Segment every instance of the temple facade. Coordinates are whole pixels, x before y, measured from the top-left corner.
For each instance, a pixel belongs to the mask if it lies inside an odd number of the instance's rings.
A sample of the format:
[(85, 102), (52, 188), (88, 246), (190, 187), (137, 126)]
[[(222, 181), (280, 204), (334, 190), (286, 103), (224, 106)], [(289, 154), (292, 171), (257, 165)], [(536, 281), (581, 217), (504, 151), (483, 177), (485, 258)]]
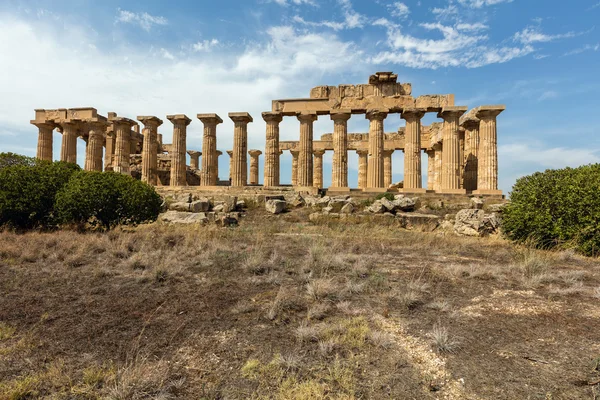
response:
[[(165, 116), (172, 126), (172, 144), (163, 144), (159, 128), (163, 126), (163, 120), (156, 116), (139, 116), (135, 120), (109, 113), (107, 117), (99, 115), (94, 108), (35, 110), (35, 119), (30, 122), (38, 128), (37, 158), (44, 160), (53, 160), (53, 130), (62, 133), (60, 161), (77, 162), (77, 139), (82, 138), (86, 144), (84, 169), (91, 171), (113, 171), (134, 176), (152, 185), (163, 186), (197, 186), (209, 189), (218, 186), (242, 187), (259, 186), (259, 156), (264, 155), (263, 188), (274, 189), (284, 186), (280, 181), (280, 157), (286, 150), (292, 154), (292, 185), (299, 191), (323, 187), (323, 156), (328, 151), (332, 152), (332, 183), (328, 190), (332, 192), (351, 191), (351, 185), (348, 181), (348, 154), (355, 151), (358, 156), (358, 181), (354, 187), (366, 192), (382, 192), (393, 190), (411, 193), (429, 193), (502, 195), (498, 188), (497, 117), (506, 107), (502, 105), (484, 105), (470, 109), (454, 104), (454, 94), (412, 96), (411, 84), (397, 82), (397, 75), (390, 72), (379, 72), (369, 77), (369, 84), (329, 86), (319, 86), (312, 89), (308, 98), (273, 100), (271, 110), (261, 114), (266, 127), (265, 149), (248, 149), (248, 124), (255, 122), (248, 112), (234, 112), (227, 115), (234, 122), (233, 149), (229, 150), (229, 180), (220, 181), (218, 169), (217, 128), (223, 121), (218, 114), (197, 114), (204, 127), (201, 152), (187, 148), (187, 127), (193, 120), (182, 114)], [(280, 141), (280, 124), (286, 116), (298, 119), (299, 130), (298, 141)], [(401, 188), (392, 185), (392, 156), (395, 151), (404, 151), (404, 180)], [(332, 123), (332, 132), (314, 140), (313, 122), (328, 116)], [(369, 131), (364, 133), (348, 133), (348, 120), (362, 116), (369, 121)], [(405, 122), (405, 127), (386, 133), (386, 118), (397, 113)], [(434, 113), (440, 121), (424, 127), (421, 121), (427, 113)], [(423, 187), (422, 154), (427, 154), (427, 185)], [(186, 165), (186, 155), (190, 155), (190, 165)]]

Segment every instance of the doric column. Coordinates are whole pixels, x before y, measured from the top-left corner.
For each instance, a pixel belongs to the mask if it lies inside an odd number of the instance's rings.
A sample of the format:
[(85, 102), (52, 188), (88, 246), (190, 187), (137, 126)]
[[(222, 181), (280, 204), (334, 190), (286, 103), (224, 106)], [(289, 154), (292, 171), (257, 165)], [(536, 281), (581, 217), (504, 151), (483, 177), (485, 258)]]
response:
[(477, 177), (478, 159), (479, 137), (479, 127), (480, 121), (476, 118), (471, 118), (464, 121), (462, 125), (465, 130), (465, 164), (464, 183), (466, 191), (472, 191), (477, 189)]
[(213, 179), (216, 184), (218, 184), (219, 180), (219, 157), (223, 154), (222, 151), (216, 150), (215, 155), (216, 153), (216, 158), (214, 171), (214, 175)]
[(62, 134), (62, 140), (61, 153), (60, 160), (65, 162), (76, 163), (77, 161), (77, 141), (79, 124), (74, 122), (62, 122), (61, 125), (63, 131)]
[(186, 167), (186, 135), (187, 126), (191, 123), (191, 119), (183, 114), (177, 114), (175, 115), (168, 115), (167, 118), (174, 124), (171, 152), (171, 163), (170, 186), (187, 186)]
[(230, 184), (232, 180), (233, 164), (233, 150), (227, 150), (226, 153), (228, 154), (229, 158), (229, 177), (228, 177)]
[(231, 186), (238, 187), (242, 187), (247, 185), (247, 172), (248, 168), (247, 157), (247, 124), (254, 121), (253, 120), (249, 113), (243, 112), (238, 113), (229, 113), (229, 117), (234, 123), (233, 163), (233, 167), (231, 177)]
[(249, 150), (248, 153), (250, 156), (250, 174), (249, 185), (258, 185), (259, 175), (259, 156), (263, 153), (259, 150)]
[(383, 158), (384, 142), (384, 124), (383, 122), (387, 115), (387, 111), (381, 110), (369, 110), (366, 115), (366, 118), (370, 121), (369, 134), (369, 152), (368, 159), (367, 182), (367, 190), (372, 189), (379, 189), (384, 188), (384, 162)]
[(428, 161), (427, 182), (427, 190), (434, 190), (435, 174), (435, 151), (433, 150), (427, 150), (426, 153), (428, 157)]
[(86, 149), (86, 155), (84, 169), (87, 171), (102, 171), (103, 166), (102, 164), (103, 148), (106, 125), (107, 124), (99, 122), (97, 123), (90, 123), (89, 126), (88, 139)]
[(323, 155), (325, 154), (325, 150), (313, 150), (314, 160), (314, 168), (313, 183), (314, 187), (319, 188), (323, 188)]
[(115, 150), (115, 138), (114, 127), (112, 124), (108, 129), (106, 133), (105, 147), (104, 170), (107, 171), (113, 171), (114, 158)]
[(199, 170), (199, 160), (202, 153), (198, 151), (188, 150), (187, 153), (190, 157), (190, 168), (194, 170)]
[(203, 186), (216, 186), (216, 174), (218, 166), (218, 162), (216, 152), (216, 126), (224, 121), (216, 114), (198, 114), (197, 118), (201, 120), (204, 125), (202, 156), (202, 165), (200, 185)]
[(441, 143), (437, 143), (432, 146), (434, 153), (434, 176), (433, 187), (435, 191), (441, 191), (442, 163), (442, 151), (443, 147)]
[(387, 188), (392, 184), (392, 157), (394, 150), (384, 150), (383, 152), (384, 166), (384, 187)]
[(137, 119), (144, 124), (143, 134), (142, 155), (142, 163), (141, 180), (151, 185), (157, 185), (157, 179), (158, 159), (157, 155), (158, 151), (158, 128), (163, 122), (162, 120), (154, 116), (138, 116)]
[(425, 115), (426, 109), (417, 108), (403, 109), (401, 116), (406, 122), (405, 137), (404, 166), (404, 191), (411, 192), (425, 192), (422, 188), (421, 144), (421, 118)]
[(295, 150), (290, 150), (290, 152), (292, 156), (292, 186), (298, 186), (298, 165), (299, 151)]
[(280, 165), (279, 160), (280, 149), (279, 148), (279, 124), (282, 120), (282, 113), (267, 112), (263, 112), (262, 116), (266, 124), (266, 139), (264, 165), (264, 187), (275, 187), (280, 185), (279, 174)]
[(359, 157), (358, 162), (358, 189), (365, 189), (367, 186), (367, 181), (368, 159), (368, 150), (355, 150)]
[(313, 124), (317, 119), (317, 113), (308, 112), (299, 114), (297, 117), (300, 122), (300, 133), (298, 163), (298, 186), (303, 187), (313, 187)]
[(54, 124), (49, 122), (40, 122), (32, 121), (30, 122), (38, 128), (38, 138), (36, 158), (40, 160), (49, 161), (53, 161), (53, 136)]
[(464, 184), (464, 174), (465, 162), (464, 158), (465, 154), (465, 132), (464, 128), (459, 126), (459, 172), (460, 176), (459, 179), (459, 184), (461, 189), (465, 189)]
[(159, 133), (157, 135), (157, 140), (158, 144), (157, 153), (162, 154), (163, 152), (163, 135)]
[(444, 119), (443, 128), (443, 139), (441, 191), (444, 193), (455, 193), (457, 194), (466, 193), (466, 190), (460, 188), (460, 153), (459, 130), (459, 118), (467, 109), (468, 107), (452, 106), (442, 108), (442, 110), (437, 116)]
[(333, 142), (332, 182), (331, 188), (339, 189), (344, 188), (348, 188), (348, 170), (347, 149), (348, 145), (347, 138), (347, 122), (351, 116), (350, 110), (339, 110), (329, 116), (334, 121)]
[(498, 189), (498, 161), (497, 138), (497, 129), (496, 118), (501, 112), (505, 110), (505, 106), (501, 105), (495, 106), (481, 106), (475, 116), (480, 119), (479, 134), (480, 139), (478, 153), (478, 173), (477, 190), (473, 192), (476, 194), (502, 194)]
[(131, 128), (135, 123), (133, 120), (122, 117), (112, 117), (111, 120), (115, 134), (115, 150), (113, 166), (113, 171), (124, 174), (130, 174), (130, 146)]

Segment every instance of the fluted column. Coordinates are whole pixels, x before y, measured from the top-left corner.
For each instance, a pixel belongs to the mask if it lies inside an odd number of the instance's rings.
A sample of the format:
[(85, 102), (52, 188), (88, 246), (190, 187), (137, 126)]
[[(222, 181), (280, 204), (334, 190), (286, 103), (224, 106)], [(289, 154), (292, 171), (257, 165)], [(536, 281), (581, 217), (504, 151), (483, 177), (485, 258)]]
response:
[(280, 185), (279, 174), (280, 164), (279, 153), (280, 155), (279, 142), (279, 124), (282, 120), (282, 113), (267, 112), (263, 112), (262, 117), (266, 124), (266, 140), (265, 147), (264, 170), (264, 187), (275, 187)]
[(187, 186), (186, 167), (186, 152), (187, 126), (191, 123), (191, 119), (183, 114), (177, 114), (175, 115), (168, 115), (167, 117), (173, 124), (173, 135), (171, 151), (171, 163), (170, 186)]
[(54, 124), (50, 123), (45, 123), (32, 121), (30, 122), (38, 128), (38, 138), (36, 158), (40, 160), (49, 161), (53, 161), (53, 136)]
[(216, 114), (198, 114), (197, 118), (203, 122), (204, 126), (202, 155), (202, 166), (200, 184), (202, 186), (215, 186), (217, 182), (215, 173), (217, 168), (218, 168), (216, 150), (216, 126), (224, 121)]
[(413, 108), (411, 109), (403, 109), (401, 117), (406, 121), (405, 138), (404, 165), (404, 191), (413, 192), (425, 192), (422, 188), (421, 142), (421, 120), (427, 109)]
[(77, 140), (78, 134), (77, 132), (79, 127), (78, 123), (72, 122), (62, 122), (61, 125), (63, 131), (62, 134), (62, 142), (60, 160), (65, 162), (76, 163), (77, 161)]
[(233, 164), (233, 150), (227, 150), (226, 153), (228, 154), (229, 158), (229, 175), (228, 177), (230, 184), (232, 180)]
[(314, 169), (313, 182), (313, 186), (317, 188), (323, 188), (323, 155), (325, 154), (325, 150), (313, 150), (314, 160)]
[(478, 173), (477, 190), (473, 192), (476, 194), (502, 194), (498, 189), (498, 161), (497, 138), (497, 127), (496, 118), (501, 112), (505, 110), (505, 106), (481, 106), (475, 116), (480, 119), (479, 134), (480, 140), (478, 154)]
[(113, 130), (114, 126), (110, 126), (106, 134), (105, 147), (104, 170), (107, 171), (113, 171), (114, 160), (115, 148), (115, 134)]
[(442, 151), (443, 147), (441, 143), (439, 143), (432, 146), (434, 150), (434, 177), (433, 186), (435, 191), (441, 191), (442, 163)]
[(102, 166), (103, 147), (106, 125), (102, 123), (93, 123), (89, 125), (88, 140), (86, 148), (86, 155), (84, 169), (87, 171), (102, 171), (103, 165)]
[(478, 159), (479, 137), (479, 119), (472, 118), (463, 122), (463, 126), (465, 129), (465, 170), (464, 179), (465, 189), (468, 191), (472, 191), (477, 189), (477, 177)]
[(329, 116), (334, 121), (333, 142), (332, 182), (331, 188), (340, 189), (344, 189), (348, 188), (348, 168), (347, 149), (348, 145), (347, 130), (347, 122), (351, 116), (350, 110), (339, 110)]
[(110, 119), (113, 124), (113, 128), (115, 136), (115, 151), (113, 165), (113, 171), (124, 174), (130, 174), (130, 146), (131, 128), (135, 123), (133, 120), (122, 117), (113, 117)]
[(214, 178), (213, 178), (216, 184), (218, 184), (219, 180), (219, 157), (223, 154), (222, 151), (216, 150), (215, 155), (216, 153), (216, 158), (214, 172)]
[(202, 153), (198, 151), (188, 150), (187, 153), (190, 157), (190, 168), (194, 170), (199, 170), (199, 160)]
[(392, 157), (394, 150), (384, 150), (383, 152), (384, 166), (384, 187), (387, 188), (392, 184)]
[(298, 163), (298, 186), (303, 187), (313, 187), (313, 124), (317, 119), (316, 113), (309, 113), (302, 113), (296, 117), (300, 122), (300, 133)]
[(157, 185), (157, 179), (158, 159), (157, 155), (158, 143), (158, 128), (163, 122), (162, 120), (154, 116), (138, 116), (137, 119), (144, 124), (143, 134), (142, 155), (142, 163), (141, 180), (151, 185)]
[(466, 193), (466, 190), (460, 188), (460, 152), (459, 129), (459, 118), (467, 109), (468, 107), (452, 106), (442, 108), (442, 110), (437, 116), (444, 119), (443, 130), (442, 172), (441, 187), (442, 193), (455, 193), (457, 194)]
[(434, 190), (435, 174), (435, 151), (433, 150), (427, 150), (426, 153), (428, 157), (428, 161), (427, 182), (427, 190)]
[(238, 187), (242, 187), (247, 185), (247, 172), (248, 168), (247, 157), (247, 124), (254, 121), (253, 120), (249, 113), (244, 112), (240, 113), (229, 113), (229, 117), (234, 123), (233, 161), (233, 167), (231, 177), (231, 186)]
[(357, 150), (356, 152), (359, 158), (358, 161), (358, 189), (365, 189), (367, 186), (367, 182), (368, 160), (368, 150)]
[(298, 165), (299, 151), (295, 150), (290, 150), (290, 152), (292, 156), (292, 186), (298, 186)]
[(250, 156), (250, 174), (249, 185), (258, 185), (259, 175), (259, 156), (263, 153), (259, 150), (249, 150), (248, 153)]
[(379, 110), (371, 110), (367, 112), (366, 117), (370, 122), (369, 133), (369, 152), (368, 159), (367, 182), (367, 190), (372, 189), (379, 189), (384, 188), (384, 162), (383, 158), (384, 142), (384, 124), (383, 122), (387, 115), (387, 111)]

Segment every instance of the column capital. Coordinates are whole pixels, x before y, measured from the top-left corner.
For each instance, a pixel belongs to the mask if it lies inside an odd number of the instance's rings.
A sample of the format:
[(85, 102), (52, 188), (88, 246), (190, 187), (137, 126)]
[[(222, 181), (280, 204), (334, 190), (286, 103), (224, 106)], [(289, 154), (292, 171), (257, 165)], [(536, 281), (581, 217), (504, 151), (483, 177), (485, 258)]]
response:
[(262, 117), (265, 122), (280, 122), (282, 121), (283, 117), (282, 113), (276, 112), (262, 112)]
[(217, 114), (213, 113), (208, 113), (206, 114), (197, 114), (197, 118), (203, 123), (206, 125), (216, 125), (222, 123), (223, 123), (223, 121)]
[(506, 107), (505, 105), (483, 105), (485, 106), (480, 106), (476, 112), (476, 117), (480, 119), (491, 119), (496, 117), (507, 108)]
[(233, 157), (233, 150), (227, 150), (226, 153), (231, 157)]
[(351, 117), (351, 110), (340, 109), (333, 112), (330, 115), (331, 120), (336, 121), (346, 121), (350, 119)]
[(356, 153), (360, 156), (364, 156), (368, 155), (368, 150), (364, 149), (360, 149), (362, 150), (356, 150)]
[(119, 117), (115, 115), (109, 115), (108, 121), (116, 125), (126, 125), (130, 129), (135, 125), (137, 125), (137, 122), (131, 119), (124, 117)]
[(401, 112), (401, 118), (407, 120), (407, 121), (420, 120), (424, 116), (428, 109), (424, 108), (404, 108)]
[(438, 118), (440, 118), (444, 119), (454, 117), (458, 118), (462, 115), (467, 111), (468, 107), (464, 106), (447, 106), (442, 108), (442, 109), (438, 114)]
[(297, 157), (299, 154), (299, 152), (300, 151), (291, 149), (289, 150), (293, 157)]
[(52, 130), (56, 128), (56, 124), (54, 122), (50, 121), (41, 121), (31, 120), (30, 123), (31, 124), (41, 129), (50, 129)]
[(215, 154), (218, 156), (220, 156), (224, 153), (222, 151), (216, 150)]
[(387, 117), (389, 110), (387, 109), (369, 109), (371, 110), (367, 110), (365, 117), (369, 120), (378, 120), (382, 121)]
[(257, 157), (261, 155), (263, 151), (255, 149), (252, 149), (248, 151), (248, 154), (253, 157)]
[(137, 116), (137, 120), (143, 123), (145, 127), (157, 127), (163, 124), (163, 121), (159, 118), (155, 116)]
[(324, 155), (325, 154), (325, 150), (321, 149), (316, 149), (318, 150), (313, 150), (313, 155), (320, 157)]
[(197, 156), (201, 156), (202, 154), (202, 152), (193, 150), (187, 150), (187, 154), (191, 156), (192, 157)]
[(392, 156), (395, 150), (383, 150), (383, 153), (382, 153), (384, 157), (387, 157)]
[(189, 118), (184, 114), (176, 114), (174, 115), (167, 115), (167, 119), (171, 121), (174, 124), (181, 123), (185, 124), (185, 126), (189, 125), (191, 123), (191, 119)]
[(302, 122), (312, 122), (316, 121), (318, 117), (316, 113), (317, 112), (301, 112), (301, 113), (297, 115), (298, 120)]
[(461, 126), (467, 130), (471, 130), (479, 128), (479, 124), (480, 122), (479, 118), (472, 117), (461, 121)]
[(237, 123), (248, 123), (253, 122), (253, 119), (249, 113), (245, 112), (233, 112), (228, 114), (229, 118), (234, 122)]

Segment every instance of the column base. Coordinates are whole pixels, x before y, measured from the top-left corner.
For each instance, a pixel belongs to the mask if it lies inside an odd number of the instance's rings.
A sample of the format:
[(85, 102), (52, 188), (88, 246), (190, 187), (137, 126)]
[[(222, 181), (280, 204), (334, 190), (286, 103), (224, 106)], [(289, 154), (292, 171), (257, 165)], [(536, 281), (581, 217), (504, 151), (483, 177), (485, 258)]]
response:
[(461, 194), (466, 195), (466, 189), (442, 189), (438, 191), (438, 193), (447, 194)]
[(426, 193), (427, 191), (427, 189), (421, 188), (402, 188), (404, 189), (399, 189), (399, 192), (404, 193)]
[(382, 193), (384, 193), (388, 191), (388, 189), (386, 188), (364, 188), (363, 191), (364, 192)]
[(475, 190), (471, 192), (473, 193), (471, 194), (478, 195), (496, 195), (496, 196), (504, 194), (499, 190)]
[(317, 195), (318, 193), (319, 188), (313, 187), (312, 186), (308, 187), (299, 186), (295, 186), (294, 189), (297, 192), (307, 193), (313, 195)]
[(326, 191), (331, 192), (350, 192), (350, 187), (331, 187), (326, 189), (328, 190)]

